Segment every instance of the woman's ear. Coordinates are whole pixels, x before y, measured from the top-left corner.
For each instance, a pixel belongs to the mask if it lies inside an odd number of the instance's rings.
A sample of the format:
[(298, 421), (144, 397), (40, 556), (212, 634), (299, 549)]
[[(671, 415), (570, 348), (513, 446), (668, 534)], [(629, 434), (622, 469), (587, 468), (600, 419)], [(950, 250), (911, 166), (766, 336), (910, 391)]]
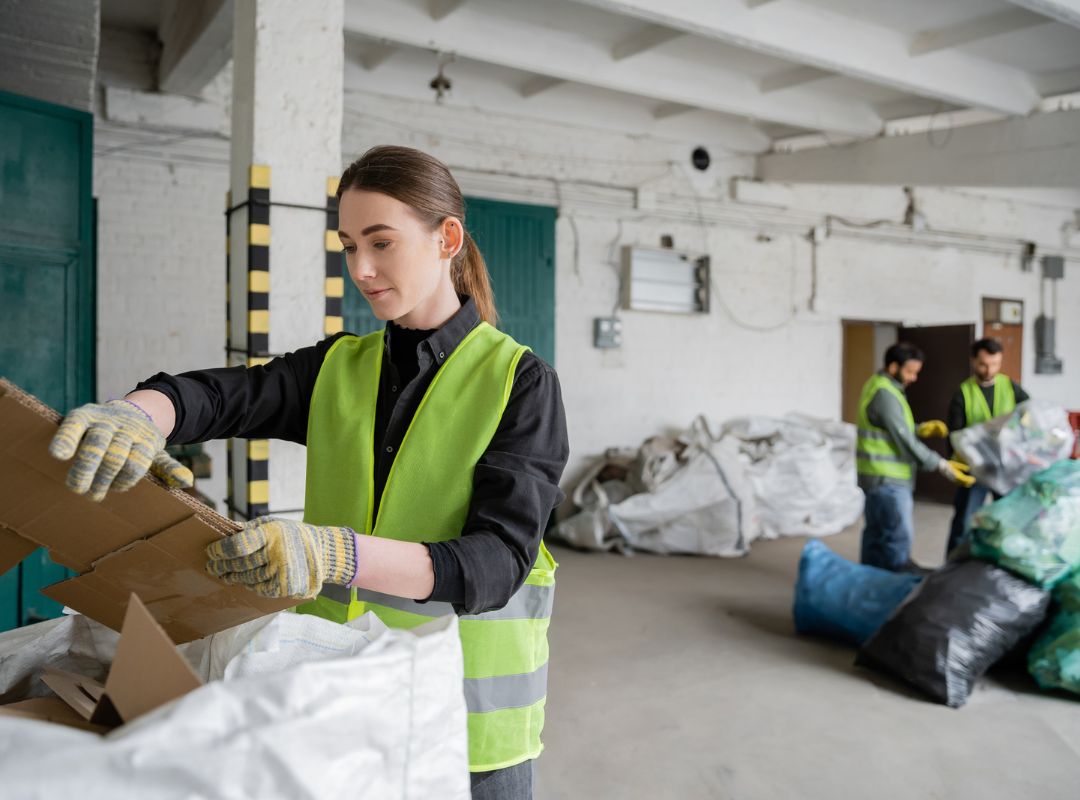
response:
[(453, 259), (461, 250), (464, 245), (465, 237), (463, 225), (456, 217), (446, 217), (440, 224), (438, 231), (438, 236), (440, 240), (440, 249), (444, 258)]

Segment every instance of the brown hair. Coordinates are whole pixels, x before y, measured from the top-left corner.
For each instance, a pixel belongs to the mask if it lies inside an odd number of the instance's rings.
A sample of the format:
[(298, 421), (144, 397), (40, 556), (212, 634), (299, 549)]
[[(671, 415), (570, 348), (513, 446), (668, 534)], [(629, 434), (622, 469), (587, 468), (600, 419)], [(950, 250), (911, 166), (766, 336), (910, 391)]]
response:
[(451, 278), (456, 292), (472, 297), (483, 320), (493, 325), (497, 325), (498, 319), (486, 264), (476, 243), (465, 228), (465, 206), (460, 188), (445, 165), (437, 159), (421, 151), (406, 147), (385, 145), (372, 148), (347, 167), (341, 177), (337, 192), (339, 202), (343, 192), (353, 189), (378, 192), (390, 196), (411, 207), (421, 220), (433, 229), (449, 216), (462, 221), (464, 244), (451, 263)]

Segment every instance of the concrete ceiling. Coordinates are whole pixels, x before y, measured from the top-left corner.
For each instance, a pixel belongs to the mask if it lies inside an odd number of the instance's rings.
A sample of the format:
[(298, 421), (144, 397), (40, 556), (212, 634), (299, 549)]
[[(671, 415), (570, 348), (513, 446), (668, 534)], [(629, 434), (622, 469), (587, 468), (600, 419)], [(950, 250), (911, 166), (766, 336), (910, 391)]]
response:
[[(696, 138), (711, 130), (747, 153), (782, 148), (787, 139), (819, 135), (825, 140), (874, 138), (887, 130), (890, 120), (976, 109), (980, 119), (1021, 117), (1039, 109), (1044, 97), (1080, 90), (1080, 2), (1072, 0), (796, 0), (346, 0), (347, 89), (434, 99), (427, 83), (435, 73), (438, 52), (455, 56), (445, 69), (455, 86), (445, 102), (581, 124), (622, 125), (637, 133)], [(157, 84), (176, 94), (196, 95), (228, 57), (230, 0), (102, 0), (102, 27), (154, 32), (164, 44)]]

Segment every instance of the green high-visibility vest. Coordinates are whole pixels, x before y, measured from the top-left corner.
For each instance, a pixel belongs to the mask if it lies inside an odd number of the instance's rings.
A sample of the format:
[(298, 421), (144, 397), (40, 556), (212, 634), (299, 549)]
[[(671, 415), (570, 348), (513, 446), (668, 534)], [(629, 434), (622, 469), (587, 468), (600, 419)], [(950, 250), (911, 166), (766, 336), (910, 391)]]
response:
[(890, 378), (881, 374), (875, 374), (864, 385), (860, 398), (857, 422), (856, 465), (858, 474), (904, 480), (910, 480), (913, 474), (911, 464), (902, 457), (902, 453), (887, 431), (870, 423), (867, 412), (870, 403), (878, 391), (887, 391), (900, 401), (908, 427), (914, 433), (915, 426), (913, 414), (903, 392), (898, 389)]
[[(360, 533), (407, 541), (430, 542), (459, 538), (470, 506), (474, 468), (493, 437), (506, 406), (520, 358), (527, 349), (483, 321), (469, 333), (438, 369), (407, 431), (388, 475), (376, 519), (371, 518), (374, 505), (374, 424), (383, 350), (383, 333), (341, 338), (329, 349), (313, 390), (308, 426), (305, 522), (317, 525), (349, 526)], [(555, 562), (543, 544), (525, 583), (501, 610), (459, 617), (467, 704), (470, 771), (486, 771), (504, 768), (537, 757), (542, 749), (548, 656), (547, 632), (553, 603)], [(325, 584), (320, 596), (296, 609), (343, 623), (371, 610), (389, 627), (410, 628), (454, 611), (449, 603), (422, 603), (369, 591)]]
[(988, 407), (985, 396), (977, 380), (974, 376), (968, 378), (961, 385), (961, 391), (964, 399), (966, 423), (968, 427), (985, 422), (994, 417), (1009, 413), (1015, 409), (1016, 401), (1012, 381), (1008, 376), (999, 373), (994, 378), (994, 388), (993, 411)]

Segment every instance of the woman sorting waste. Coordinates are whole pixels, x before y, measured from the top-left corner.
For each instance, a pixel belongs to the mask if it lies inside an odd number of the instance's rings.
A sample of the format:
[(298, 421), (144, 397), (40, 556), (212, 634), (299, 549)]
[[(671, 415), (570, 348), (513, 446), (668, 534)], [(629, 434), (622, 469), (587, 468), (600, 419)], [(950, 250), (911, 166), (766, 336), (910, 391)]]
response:
[(557, 373), (529, 350), (493, 327), (497, 319), (485, 261), (466, 229), (463, 196), (445, 164), (412, 148), (385, 146), (372, 149), (345, 170), (339, 183), (339, 234), (351, 278), (386, 329), (364, 336), (342, 333), (259, 366), (210, 369), (175, 375), (157, 374), (121, 400), (82, 406), (66, 417), (51, 446), (54, 457), (75, 458), (67, 480), (73, 490), (100, 501), (109, 489), (128, 490), (150, 469), (172, 486), (190, 481), (190, 474), (162, 451), (163, 446), (232, 437), (282, 439), (307, 445), (307, 472), (304, 522), (264, 516), (207, 548), (209, 573), (268, 597), (311, 598), (296, 609), (342, 623), (372, 610), (390, 627), (409, 628), (448, 612), (460, 615), (473, 798), (530, 798), (533, 760), (541, 750), (555, 563), (540, 540), (550, 512), (563, 498), (558, 485), (569, 451)]

